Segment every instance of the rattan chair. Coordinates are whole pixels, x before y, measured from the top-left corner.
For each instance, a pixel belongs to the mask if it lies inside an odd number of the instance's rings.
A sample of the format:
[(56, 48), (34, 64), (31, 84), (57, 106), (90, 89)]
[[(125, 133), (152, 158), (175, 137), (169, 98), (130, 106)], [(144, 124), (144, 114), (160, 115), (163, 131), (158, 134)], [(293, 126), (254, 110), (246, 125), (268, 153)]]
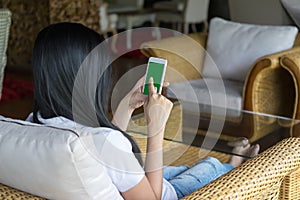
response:
[[(284, 55), (294, 52), (300, 44), (300, 35), (298, 35), (292, 49), (276, 53), (259, 58), (252, 66), (247, 75), (243, 88), (242, 105), (241, 109), (261, 113), (265, 113), (282, 116), (291, 117), (293, 112), (294, 93), (286, 89), (294, 85), (293, 80), (286, 70), (281, 67), (280, 60)], [(200, 73), (204, 57), (196, 44), (197, 43), (205, 48), (208, 34), (206, 33), (194, 33), (187, 35), (197, 42), (191, 42), (186, 36), (179, 36), (167, 38), (160, 40), (146, 42), (142, 44), (141, 49), (142, 53), (147, 56), (162, 57), (168, 59), (168, 68), (173, 69), (166, 73), (166, 78), (170, 83), (202, 78)], [(252, 142), (256, 141), (279, 127), (276, 120), (264, 117), (256, 116), (251, 116), (236, 120), (228, 118), (225, 122), (222, 134), (225, 140), (231, 140), (235, 137), (246, 137)], [(184, 120), (193, 119), (194, 115), (199, 113), (193, 113), (184, 111)], [(206, 127), (199, 127), (199, 134), (205, 134)], [(174, 75), (170, 72), (175, 71), (183, 76)], [(185, 129), (185, 121), (182, 128)], [(199, 56), (194, 52), (198, 52)], [(292, 98), (285, 98), (289, 96)]]
[[(272, 199), (293, 200), (300, 199), (300, 138), (289, 138), (281, 142), (240, 166), (197, 191), (183, 199), (211, 199), (216, 200), (220, 199), (243, 200), (247, 199), (251, 200), (256, 199)], [(11, 200), (20, 200), (24, 199), (41, 200), (43, 199), (14, 189), (0, 184), (0, 199)], [(183, 164), (191, 164), (197, 162), (199, 159), (199, 148), (195, 147), (188, 147), (187, 151), (178, 159), (173, 163), (174, 165)], [(216, 157), (225, 163), (228, 158), (228, 155), (212, 151), (207, 155)], [(185, 148), (183, 144), (177, 144), (179, 148)], [(170, 141), (165, 141), (165, 145), (169, 145)]]
[(8, 40), (9, 36), (11, 21), (11, 14), (10, 10), (2, 8), (1, 10), (0, 8), (0, 60), (0, 98), (1, 100), (2, 89), (2, 85), (4, 74), (4, 70), (6, 66), (7, 61), (7, 57), (6, 53), (8, 44)]
[[(186, 197), (185, 199), (234, 199), (238, 200), (251, 199), (276, 199), (293, 200), (300, 199), (300, 138), (291, 137), (268, 149), (254, 158), (249, 160), (239, 167), (228, 173), (211, 183)], [(184, 164), (191, 165), (208, 156), (214, 157), (218, 159), (222, 162), (229, 162), (230, 155), (214, 151), (211, 151), (194, 146), (189, 146), (185, 144), (169, 140), (164, 140), (164, 164), (173, 165), (179, 165)], [(180, 139), (182, 130), (181, 131), (182, 120), (181, 116), (182, 112), (182, 108), (180, 104), (176, 104), (173, 108), (165, 130), (166, 137)], [(129, 125), (128, 131), (135, 139), (143, 153), (146, 149), (146, 137), (140, 134), (145, 124), (144, 117), (136, 117)], [(41, 200), (44, 198), (37, 197), (1, 184), (0, 185), (0, 199), (11, 200), (20, 200), (24, 199)], [(137, 124), (140, 130), (133, 126)]]
[(222, 199), (235, 199), (242, 200), (247, 199), (251, 200), (260, 199), (288, 199), (293, 200), (300, 199), (300, 189), (299, 185), (300, 167), (300, 138), (288, 138), (262, 153), (235, 169), (183, 199), (215, 199), (213, 200)]

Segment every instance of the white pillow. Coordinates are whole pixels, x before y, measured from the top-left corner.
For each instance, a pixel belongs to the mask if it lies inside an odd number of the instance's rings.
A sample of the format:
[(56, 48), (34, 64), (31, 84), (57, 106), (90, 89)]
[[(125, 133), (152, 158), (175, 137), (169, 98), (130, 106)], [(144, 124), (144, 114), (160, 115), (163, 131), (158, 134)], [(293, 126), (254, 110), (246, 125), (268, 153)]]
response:
[(243, 82), (252, 64), (259, 58), (263, 56), (288, 49), (292, 47), (296, 36), (298, 32), (297, 28), (293, 26), (273, 26), (245, 24), (233, 22), (215, 17), (210, 22), (207, 46), (207, 52), (209, 56), (206, 55), (203, 70), (203, 77), (220, 78), (220, 74), (224, 80), (225, 79), (239, 81)]
[(49, 199), (79, 200), (86, 199), (122, 199), (121, 195), (110, 179), (101, 163), (96, 159), (97, 155), (93, 154), (94, 148), (90, 142), (87, 150), (86, 141), (90, 140), (91, 133), (77, 132), (75, 130), (58, 128), (35, 124), (18, 120), (8, 119), (0, 116), (0, 183), (4, 184), (35, 195)]

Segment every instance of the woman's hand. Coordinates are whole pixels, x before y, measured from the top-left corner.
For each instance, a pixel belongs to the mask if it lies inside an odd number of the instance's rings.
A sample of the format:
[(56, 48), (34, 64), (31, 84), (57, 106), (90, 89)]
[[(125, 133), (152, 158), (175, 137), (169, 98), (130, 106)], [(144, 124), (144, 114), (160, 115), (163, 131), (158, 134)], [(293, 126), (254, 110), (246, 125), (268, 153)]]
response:
[(139, 79), (135, 85), (131, 90), (126, 96), (124, 99), (128, 98), (128, 109), (132, 111), (132, 112), (136, 109), (144, 105), (144, 104), (148, 97), (142, 93), (142, 90), (145, 79), (145, 76), (143, 76), (143, 77)]
[(142, 86), (144, 82), (144, 77), (143, 77), (138, 80), (138, 81), (128, 94), (121, 100), (113, 116), (112, 123), (124, 131), (127, 129), (129, 121), (134, 110), (142, 106), (148, 97), (147, 96), (142, 94)]
[[(143, 87), (145, 80), (145, 76), (141, 77), (143, 78), (140, 78), (130, 92), (126, 95), (129, 100), (129, 109), (133, 110), (133, 111), (138, 108), (144, 105), (144, 104), (148, 98), (148, 96), (144, 95), (142, 92)], [(163, 87), (167, 87), (169, 84), (168, 82), (164, 82), (163, 85)]]
[[(148, 98), (148, 96), (144, 95), (142, 92), (143, 85), (145, 80), (145, 76), (143, 76), (143, 77), (139, 79), (135, 85), (126, 96), (122, 99), (117, 108), (117, 109), (114, 114), (112, 121), (113, 124), (117, 126), (122, 130), (126, 131), (131, 116), (134, 110), (144, 105), (144, 104)], [(163, 87), (167, 87), (169, 84), (168, 82), (164, 82)]]
[(153, 80), (154, 79), (150, 78), (149, 83), (149, 96), (144, 106), (145, 115), (148, 127), (149, 136), (161, 133), (165, 132), (164, 131), (165, 126), (168, 119), (173, 106), (173, 103), (161, 94), (157, 94), (157, 88), (154, 87)]

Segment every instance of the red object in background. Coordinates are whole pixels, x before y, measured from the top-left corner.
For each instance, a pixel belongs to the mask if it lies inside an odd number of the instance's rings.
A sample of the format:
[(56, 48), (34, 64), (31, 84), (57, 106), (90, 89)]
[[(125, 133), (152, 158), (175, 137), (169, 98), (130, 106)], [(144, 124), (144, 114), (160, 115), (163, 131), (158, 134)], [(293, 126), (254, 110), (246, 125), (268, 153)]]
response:
[(34, 88), (33, 86), (33, 82), (25, 80), (21, 80), (9, 78), (5, 77), (3, 81), (2, 95), (1, 98), (0, 103), (1, 103), (13, 100), (20, 99), (24, 97), (32, 97)]

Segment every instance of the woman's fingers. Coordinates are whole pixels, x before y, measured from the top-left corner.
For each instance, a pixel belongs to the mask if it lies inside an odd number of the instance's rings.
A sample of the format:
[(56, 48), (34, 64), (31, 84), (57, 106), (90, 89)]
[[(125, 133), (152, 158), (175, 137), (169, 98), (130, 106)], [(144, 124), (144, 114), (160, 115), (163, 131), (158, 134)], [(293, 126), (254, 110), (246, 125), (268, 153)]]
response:
[(137, 89), (140, 93), (141, 92), (145, 81), (145, 75), (141, 77), (136, 83), (132, 90), (133, 91), (137, 91)]
[[(142, 92), (142, 88), (143, 89), (146, 77), (146, 75), (143, 76), (138, 80), (133, 89), (135, 92), (138, 89), (139, 92)], [(152, 84), (155, 89), (153, 93), (157, 93), (157, 89), (158, 90), (154, 85), (154, 81), (152, 77), (150, 77), (149, 82), (149, 95), (150, 93), (150, 81), (152, 81)], [(162, 87), (167, 87), (171, 84), (168, 82), (164, 82)]]
[(148, 85), (149, 91), (149, 95), (156, 94), (157, 93), (157, 89), (154, 85), (154, 81), (152, 77), (150, 77), (149, 82), (149, 87)]
[(144, 86), (143, 85), (145, 81), (145, 75), (143, 76), (138, 80), (136, 86), (137, 84), (137, 88), (138, 87)]
[(135, 93), (134, 96), (135, 102), (138, 102), (140, 105), (141, 101), (142, 103), (146, 101), (148, 97), (145, 95), (141, 93)]
[(163, 87), (167, 87), (171, 84), (168, 82), (164, 82), (163, 85)]

